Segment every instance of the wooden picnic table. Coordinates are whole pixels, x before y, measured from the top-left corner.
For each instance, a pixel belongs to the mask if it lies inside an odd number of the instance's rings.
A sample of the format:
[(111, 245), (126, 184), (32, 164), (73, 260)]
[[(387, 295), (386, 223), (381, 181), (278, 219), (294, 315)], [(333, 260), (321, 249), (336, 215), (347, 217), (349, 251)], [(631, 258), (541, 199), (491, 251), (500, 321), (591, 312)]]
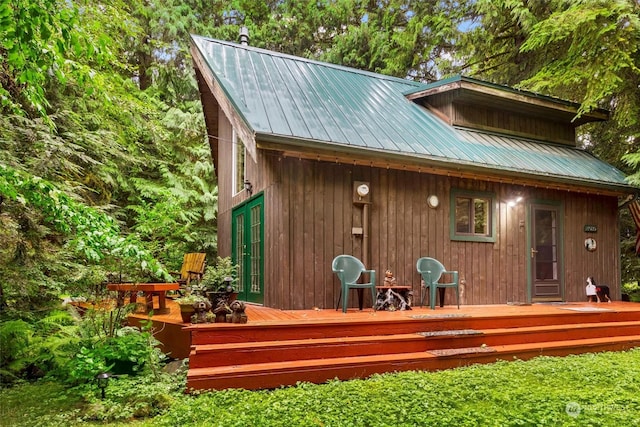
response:
[[(147, 312), (153, 310), (158, 314), (165, 314), (170, 311), (166, 306), (166, 292), (172, 290), (178, 290), (180, 287), (178, 283), (107, 283), (107, 289), (111, 291), (115, 291), (119, 294), (117, 299), (119, 307), (124, 304), (125, 294), (129, 292), (129, 302), (135, 304), (137, 301), (137, 296), (138, 292), (143, 292), (146, 302), (145, 308)], [(158, 311), (153, 308), (153, 296), (157, 294), (159, 304)]]

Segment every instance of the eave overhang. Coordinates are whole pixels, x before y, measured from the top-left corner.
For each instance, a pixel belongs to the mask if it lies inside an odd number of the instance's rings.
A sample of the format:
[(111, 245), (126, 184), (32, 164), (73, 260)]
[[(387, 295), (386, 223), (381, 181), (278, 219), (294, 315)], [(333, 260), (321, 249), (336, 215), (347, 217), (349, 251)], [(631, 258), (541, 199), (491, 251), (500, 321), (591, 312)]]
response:
[(257, 148), (277, 152), (286, 157), (379, 168), (408, 171), (479, 180), (557, 190), (619, 197), (637, 193), (639, 189), (626, 184), (611, 183), (581, 178), (574, 178), (560, 175), (531, 172), (525, 172), (519, 169), (501, 168), (480, 165), (475, 163), (428, 156), (409, 155), (401, 152), (393, 152), (327, 143), (320, 145), (316, 141), (256, 133)]

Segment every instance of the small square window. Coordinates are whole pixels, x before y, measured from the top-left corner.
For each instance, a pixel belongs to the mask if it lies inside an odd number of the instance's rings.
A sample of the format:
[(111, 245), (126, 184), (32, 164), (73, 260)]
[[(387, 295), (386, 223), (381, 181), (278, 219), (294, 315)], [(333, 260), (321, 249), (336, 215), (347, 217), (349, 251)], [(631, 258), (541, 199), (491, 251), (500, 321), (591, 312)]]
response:
[(476, 241), (495, 242), (495, 215), (494, 198), (493, 194), (485, 193), (467, 192), (457, 191), (453, 190), (451, 200), (451, 240), (457, 240)]

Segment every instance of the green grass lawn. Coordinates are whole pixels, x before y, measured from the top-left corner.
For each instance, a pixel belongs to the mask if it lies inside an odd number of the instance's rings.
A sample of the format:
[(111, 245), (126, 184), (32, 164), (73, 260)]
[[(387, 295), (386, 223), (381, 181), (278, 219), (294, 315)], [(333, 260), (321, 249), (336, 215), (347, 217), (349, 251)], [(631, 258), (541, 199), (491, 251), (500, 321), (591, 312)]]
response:
[[(96, 390), (70, 391), (51, 383), (24, 384), (1, 392), (2, 426), (61, 426), (85, 424), (91, 417), (109, 419), (128, 418), (107, 425), (164, 426), (448, 426), (611, 426), (622, 427), (640, 425), (640, 348), (630, 351), (580, 355), (561, 358), (541, 357), (526, 362), (517, 360), (437, 372), (407, 372), (379, 375), (366, 380), (334, 381), (320, 385), (304, 383), (296, 386), (266, 391), (229, 390), (188, 395), (169, 387), (163, 398), (152, 404), (165, 408), (159, 416), (131, 421), (130, 408), (122, 402), (133, 398), (120, 389), (133, 387), (124, 382), (109, 384), (106, 401), (101, 401)], [(142, 386), (138, 393), (156, 397), (159, 383), (147, 392)]]

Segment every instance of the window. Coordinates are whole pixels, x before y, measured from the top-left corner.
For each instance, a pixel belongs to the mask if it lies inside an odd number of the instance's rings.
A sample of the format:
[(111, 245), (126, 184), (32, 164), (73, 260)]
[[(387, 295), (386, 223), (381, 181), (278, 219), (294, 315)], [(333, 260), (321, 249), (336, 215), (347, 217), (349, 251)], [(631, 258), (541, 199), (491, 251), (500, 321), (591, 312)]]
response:
[(493, 194), (488, 193), (470, 192), (465, 192), (453, 190), (451, 200), (451, 239), (455, 240), (489, 242), (495, 242), (495, 211), (494, 198)]
[(232, 181), (233, 193), (234, 195), (241, 192), (244, 188), (245, 174), (245, 146), (241, 139), (238, 138), (234, 129), (232, 137), (232, 154), (233, 162)]

